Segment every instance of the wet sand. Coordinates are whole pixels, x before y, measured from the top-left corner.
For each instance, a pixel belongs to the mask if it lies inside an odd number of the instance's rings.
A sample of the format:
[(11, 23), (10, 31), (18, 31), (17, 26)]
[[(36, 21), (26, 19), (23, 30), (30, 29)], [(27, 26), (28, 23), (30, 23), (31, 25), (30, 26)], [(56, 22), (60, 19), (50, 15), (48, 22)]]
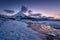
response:
[(58, 29), (53, 28), (44, 24), (38, 23), (28, 23), (28, 27), (35, 31), (36, 31), (43, 34), (46, 38), (47, 35), (51, 35), (58, 36), (60, 39), (60, 30)]

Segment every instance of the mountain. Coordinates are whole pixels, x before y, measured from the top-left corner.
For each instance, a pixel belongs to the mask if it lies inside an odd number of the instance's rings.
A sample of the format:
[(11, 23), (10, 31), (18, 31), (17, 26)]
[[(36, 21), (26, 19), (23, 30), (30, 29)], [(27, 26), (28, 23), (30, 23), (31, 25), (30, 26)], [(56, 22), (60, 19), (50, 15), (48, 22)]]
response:
[[(34, 20), (35, 19), (27, 16), (21, 17), (17, 15), (17, 16), (14, 16), (14, 17), (17, 17), (18, 16), (18, 19), (17, 18), (14, 18), (11, 16), (0, 15), (0, 40), (43, 40), (46, 39), (46, 36), (48, 37), (49, 36), (50, 39), (54, 37), (54, 38), (58, 36), (54, 35), (57, 34), (57, 35), (60, 33), (60, 30), (56, 29), (52, 27), (50, 25), (48, 26), (49, 23), (46, 23), (46, 24), (41, 25), (41, 21), (31, 21), (32, 19)], [(30, 19), (25, 21), (25, 20), (22, 20), (22, 19)], [(48, 34), (46, 36), (43, 35)], [(20, 19), (18, 22), (17, 20)], [(53, 36), (53, 37), (50, 37), (50, 36)], [(59, 39), (58, 37), (57, 39)], [(29, 20), (30, 20), (30, 21)], [(30, 28), (29, 28), (30, 27)], [(57, 32), (57, 33), (56, 32)], [(60, 36), (59, 36), (60, 37)], [(48, 40), (49, 40), (49, 39)]]

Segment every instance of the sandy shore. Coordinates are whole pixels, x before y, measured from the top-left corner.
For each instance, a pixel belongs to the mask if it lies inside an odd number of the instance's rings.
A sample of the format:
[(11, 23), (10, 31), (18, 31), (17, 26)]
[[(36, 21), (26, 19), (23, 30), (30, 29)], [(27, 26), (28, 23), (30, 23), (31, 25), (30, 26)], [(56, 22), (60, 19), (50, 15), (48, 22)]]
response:
[(38, 23), (28, 23), (28, 27), (31, 28), (33, 29), (31, 30), (34, 30), (40, 33), (42, 33), (46, 38), (47, 35), (51, 35), (58, 36), (60, 39), (60, 30), (58, 29), (53, 28), (44, 24)]

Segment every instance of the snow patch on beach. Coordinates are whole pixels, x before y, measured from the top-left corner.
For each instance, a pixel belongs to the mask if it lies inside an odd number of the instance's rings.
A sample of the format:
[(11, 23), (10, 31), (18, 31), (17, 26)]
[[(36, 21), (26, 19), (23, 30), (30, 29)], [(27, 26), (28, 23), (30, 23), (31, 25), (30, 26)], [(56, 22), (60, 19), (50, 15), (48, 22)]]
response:
[(27, 24), (23, 22), (19, 21), (17, 21), (9, 20), (11, 21), (7, 21), (2, 24), (0, 28), (0, 40), (42, 40), (42, 37), (41, 39), (39, 35), (38, 37), (38, 32), (36, 32), (29, 28), (27, 28)]

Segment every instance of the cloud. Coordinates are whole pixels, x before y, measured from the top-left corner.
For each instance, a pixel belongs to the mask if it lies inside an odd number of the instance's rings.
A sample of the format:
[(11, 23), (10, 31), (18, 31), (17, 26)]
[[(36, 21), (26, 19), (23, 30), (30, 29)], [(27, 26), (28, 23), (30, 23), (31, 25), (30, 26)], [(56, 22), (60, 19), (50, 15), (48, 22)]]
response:
[(12, 10), (5, 9), (4, 11), (8, 13), (14, 13), (14, 11)]

